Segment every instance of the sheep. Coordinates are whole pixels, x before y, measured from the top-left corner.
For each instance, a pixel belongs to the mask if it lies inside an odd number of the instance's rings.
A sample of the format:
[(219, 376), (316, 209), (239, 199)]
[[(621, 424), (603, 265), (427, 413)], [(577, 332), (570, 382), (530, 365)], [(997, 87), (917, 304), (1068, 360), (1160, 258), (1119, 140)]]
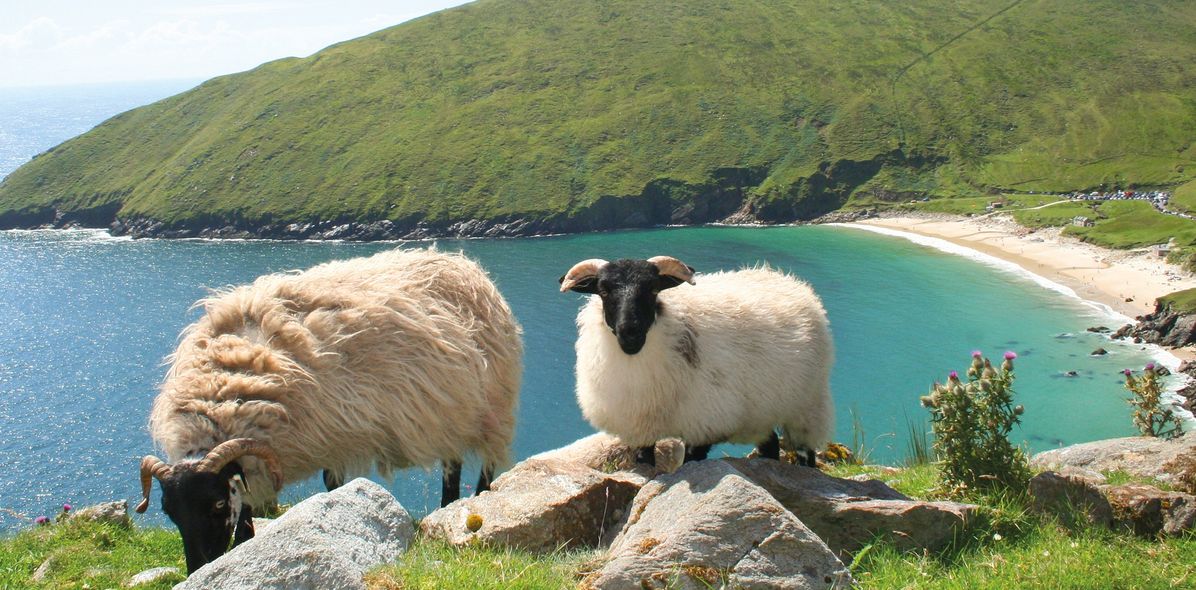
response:
[(386, 476), (394, 469), (443, 462), (442, 506), (458, 498), (462, 459), (472, 451), (483, 461), (477, 492), (487, 490), (497, 468), (507, 463), (522, 368), (522, 329), (484, 269), (464, 256), (429, 250), (386, 251), (370, 257), (321, 264), (303, 272), (262, 276), (250, 285), (227, 289), (200, 301), (204, 315), (184, 330), (150, 414), (149, 427), (154, 442), (166, 452), (170, 463), (146, 455), (141, 466), (142, 501), (135, 510), (145, 512), (154, 477), (163, 489), (162, 508), (181, 530), (189, 573), (226, 552), (231, 536), (235, 546), (253, 536), (252, 509), (273, 503), (282, 487), (323, 469), (325, 484), (331, 491), (349, 474), (365, 474), (375, 467)]
[(696, 284), (693, 269), (675, 258), (659, 256), (646, 260), (585, 260), (573, 266), (560, 280), (561, 292), (571, 291), (595, 295), (577, 313), (576, 395), (584, 416), (594, 427), (613, 434), (640, 451), (641, 460), (652, 463), (651, 444), (672, 436), (686, 442), (686, 461), (705, 459), (712, 444), (723, 442), (756, 444), (761, 456), (778, 460), (782, 444), (805, 465), (814, 466), (815, 452), (830, 437), (834, 416), (829, 384), (833, 347), (827, 316), (819, 298), (805, 282), (766, 267), (703, 275)]

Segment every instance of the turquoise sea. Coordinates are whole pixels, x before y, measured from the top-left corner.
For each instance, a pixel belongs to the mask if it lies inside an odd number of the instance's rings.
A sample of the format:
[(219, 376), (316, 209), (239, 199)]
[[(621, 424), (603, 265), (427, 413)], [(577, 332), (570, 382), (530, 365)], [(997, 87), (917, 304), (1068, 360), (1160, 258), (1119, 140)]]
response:
[[(917, 399), (952, 369), (964, 370), (975, 348), (996, 358), (1008, 349), (1018, 353), (1016, 395), (1026, 408), (1023, 425), (1014, 434), (1032, 450), (1133, 433), (1118, 371), (1151, 361), (1150, 352), (1084, 331), (1094, 325), (1116, 326), (1119, 320), (1086, 303), (1043, 287), (1023, 276), (900, 239), (841, 227), (699, 228), (662, 229), (526, 239), (438, 241), (441, 250), (462, 250), (481, 261), (494, 277), (524, 326), (526, 355), (515, 454), (518, 459), (568, 443), (593, 431), (582, 418), (573, 397), (574, 317), (584, 296), (557, 293), (557, 278), (579, 259), (674, 255), (703, 272), (768, 262), (808, 280), (825, 301), (838, 350), (833, 375), (838, 441), (862, 439), (875, 462), (899, 462), (906, 454), (908, 424), (924, 425), (926, 416)], [(145, 426), (149, 408), (179, 332), (198, 315), (190, 306), (210, 289), (247, 282), (263, 273), (302, 268), (324, 261), (425, 244), (382, 244), (132, 240), (111, 238), (101, 231), (0, 231), (0, 466), (0, 531), (22, 527), (39, 514), (55, 514), (63, 503), (77, 505), (138, 496), (137, 467), (140, 456), (154, 451)], [(404, 505), (419, 514), (435, 507), (439, 496), (439, 470), (401, 472), (389, 486)], [(315, 479), (283, 491), (283, 501), (294, 501), (321, 490)], [(163, 522), (156, 499), (146, 522)], [(1097, 346), (1110, 349), (1106, 357), (1088, 356)], [(743, 450), (720, 445), (712, 455)], [(0, 161), (25, 161), (9, 152)]]

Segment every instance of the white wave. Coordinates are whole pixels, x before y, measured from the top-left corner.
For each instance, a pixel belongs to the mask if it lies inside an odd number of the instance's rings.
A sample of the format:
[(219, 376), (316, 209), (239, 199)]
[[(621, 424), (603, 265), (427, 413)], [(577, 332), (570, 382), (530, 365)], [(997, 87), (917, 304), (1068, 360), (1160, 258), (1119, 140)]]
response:
[(134, 241), (131, 236), (112, 236), (107, 229), (83, 228), (71, 228), (69, 229), (20, 229), (0, 230), (0, 235), (5, 234), (38, 238), (48, 238), (60, 240), (67, 240), (89, 242), (123, 242)]

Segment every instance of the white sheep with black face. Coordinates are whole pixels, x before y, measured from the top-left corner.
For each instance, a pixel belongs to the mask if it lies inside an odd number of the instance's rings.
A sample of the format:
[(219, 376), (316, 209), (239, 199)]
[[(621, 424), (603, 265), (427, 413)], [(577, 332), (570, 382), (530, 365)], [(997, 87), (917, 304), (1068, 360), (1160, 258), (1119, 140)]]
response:
[(280, 487), (324, 470), (326, 487), (333, 489), (348, 475), (443, 463), (442, 505), (459, 497), (461, 462), (472, 453), (484, 464), (477, 491), (487, 490), (495, 470), (506, 462), (513, 435), (522, 364), (521, 329), (504, 299), (481, 266), (464, 256), (428, 250), (392, 250), (369, 257), (326, 263), (299, 273), (274, 274), (258, 278), (253, 284), (229, 289), (201, 301), (204, 315), (184, 331), (150, 415), (150, 432), (170, 462), (147, 455), (141, 465), (143, 500), (136, 510), (146, 510), (153, 478), (162, 484), (162, 508), (181, 530), (189, 573), (226, 552), (231, 537), (235, 545), (253, 536), (252, 509), (273, 502)]
[(834, 354), (829, 324), (821, 301), (805, 282), (766, 267), (702, 275), (695, 283), (694, 270), (675, 258), (660, 256), (647, 260), (584, 260), (561, 277), (561, 290), (593, 294), (577, 315), (577, 397), (584, 415), (592, 425), (646, 451), (641, 456), (650, 461), (653, 443), (673, 436), (687, 443), (687, 460), (704, 459), (712, 444), (727, 442), (757, 444), (762, 456), (778, 459), (781, 445), (775, 429), (780, 428), (787, 450), (797, 451), (801, 463), (814, 465), (814, 451), (828, 440), (835, 420), (828, 382)]

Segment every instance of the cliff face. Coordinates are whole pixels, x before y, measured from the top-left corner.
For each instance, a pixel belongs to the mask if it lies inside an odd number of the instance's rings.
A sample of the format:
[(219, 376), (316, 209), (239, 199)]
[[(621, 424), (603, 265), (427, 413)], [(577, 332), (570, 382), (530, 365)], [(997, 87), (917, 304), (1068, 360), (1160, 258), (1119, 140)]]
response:
[(766, 0), (758, 2), (625, 0), (585, 3), (550, 0), (481, 0), (324, 49), (309, 58), (278, 60), (244, 73), (214, 78), (186, 93), (122, 114), (36, 158), (0, 182), (0, 227), (102, 225), (130, 235), (385, 238), (436, 235), (515, 235), (728, 220), (778, 222), (811, 219), (850, 203), (1004, 190), (1069, 190), (1108, 185), (1172, 185), (1193, 179), (1196, 164), (1196, 80), (1187, 64), (1196, 62), (1196, 4), (1050, 0), (995, 6), (981, 0), (929, 0), (917, 3)]

